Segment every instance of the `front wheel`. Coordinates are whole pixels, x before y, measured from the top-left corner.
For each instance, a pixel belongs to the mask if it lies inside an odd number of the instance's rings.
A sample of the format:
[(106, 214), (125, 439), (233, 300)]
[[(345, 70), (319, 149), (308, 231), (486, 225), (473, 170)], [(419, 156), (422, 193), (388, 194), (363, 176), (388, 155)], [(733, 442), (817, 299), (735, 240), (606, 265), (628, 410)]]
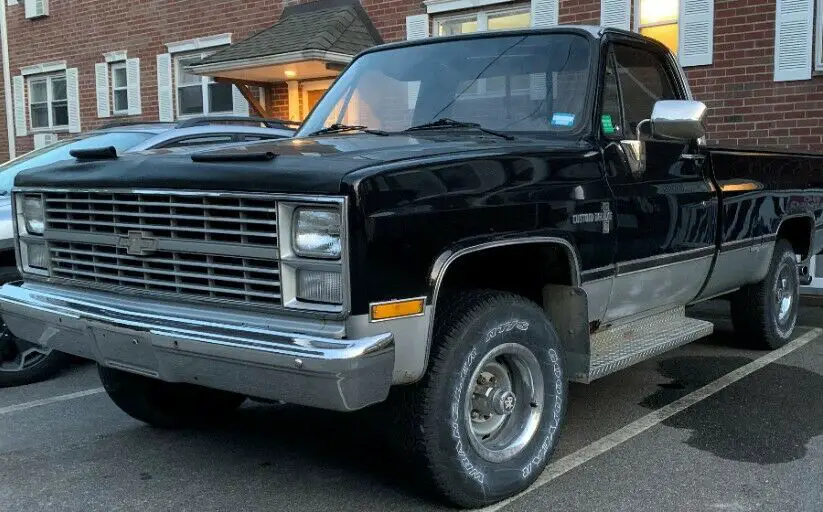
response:
[(777, 349), (789, 342), (796, 326), (798, 316), (800, 283), (796, 255), (793, 248), (789, 242), (781, 239), (776, 242), (769, 270), (764, 280), (739, 290), (731, 300), (731, 315), (736, 334), (743, 337), (747, 344), (753, 348), (770, 349)]
[(494, 292), (470, 292), (454, 296), (448, 310), (438, 314), (429, 370), (425, 377), (414, 388), (411, 408), (416, 447), (426, 475), (440, 495), (453, 504), (462, 507), (476, 507), (491, 504), (523, 491), (539, 476), (551, 457), (557, 443), (566, 408), (567, 390), (562, 349), (559, 338), (544, 312), (535, 304), (519, 296)]
[(244, 396), (185, 383), (171, 383), (99, 365), (98, 370), (100, 378), (108, 395), (119, 408), (132, 417), (153, 426), (163, 428), (181, 428), (219, 419), (239, 407), (245, 400)]

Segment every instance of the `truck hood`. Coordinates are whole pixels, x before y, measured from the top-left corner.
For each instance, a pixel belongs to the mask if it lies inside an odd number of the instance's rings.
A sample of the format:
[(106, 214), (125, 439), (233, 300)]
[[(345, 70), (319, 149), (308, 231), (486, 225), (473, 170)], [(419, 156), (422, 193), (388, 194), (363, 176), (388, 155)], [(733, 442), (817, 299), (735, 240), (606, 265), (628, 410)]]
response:
[[(413, 166), (415, 160), (435, 158), (457, 153), (468, 158), (485, 155), (566, 150), (579, 151), (583, 149), (578, 142), (520, 138), (510, 141), (492, 135), (469, 133), (429, 133), (424, 134), (384, 136), (361, 134), (288, 139), (223, 148), (197, 154), (224, 157), (219, 161), (193, 161), (190, 152), (178, 154), (171, 150), (156, 150), (125, 154), (115, 160), (67, 161), (22, 172), (15, 179), (16, 187), (91, 189), (139, 189), (156, 188), (262, 192), (340, 194), (342, 179), (353, 171), (391, 162), (407, 161)], [(276, 155), (272, 160), (260, 161), (241, 160), (227, 161), (225, 156), (268, 153)]]

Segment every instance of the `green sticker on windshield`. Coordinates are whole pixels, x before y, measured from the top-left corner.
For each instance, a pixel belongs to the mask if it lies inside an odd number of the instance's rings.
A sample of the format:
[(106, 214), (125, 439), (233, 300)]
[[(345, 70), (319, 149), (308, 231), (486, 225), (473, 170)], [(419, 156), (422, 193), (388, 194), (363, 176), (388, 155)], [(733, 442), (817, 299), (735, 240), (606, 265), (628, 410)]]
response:
[(607, 114), (601, 115), (601, 125), (604, 133), (608, 134), (612, 134), (616, 131), (612, 121), (612, 117)]

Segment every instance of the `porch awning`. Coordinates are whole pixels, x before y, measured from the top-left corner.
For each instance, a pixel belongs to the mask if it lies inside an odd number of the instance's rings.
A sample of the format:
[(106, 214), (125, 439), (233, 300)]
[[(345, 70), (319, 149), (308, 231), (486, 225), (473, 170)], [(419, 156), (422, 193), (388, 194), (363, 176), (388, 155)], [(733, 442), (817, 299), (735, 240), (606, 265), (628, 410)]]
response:
[(188, 68), (191, 73), (247, 83), (272, 83), (290, 80), (302, 80), (334, 77), (360, 51), (383, 42), (378, 32), (358, 0), (318, 0), (308, 3), (286, 7), (277, 23), (204, 59), (199, 63)]

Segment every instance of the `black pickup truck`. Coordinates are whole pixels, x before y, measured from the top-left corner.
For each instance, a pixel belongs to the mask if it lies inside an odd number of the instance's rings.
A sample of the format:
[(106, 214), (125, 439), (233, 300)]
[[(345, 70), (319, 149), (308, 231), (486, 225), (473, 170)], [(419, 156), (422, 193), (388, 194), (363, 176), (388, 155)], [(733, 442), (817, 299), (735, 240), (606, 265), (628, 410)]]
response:
[(249, 396), (347, 412), (386, 402), (398, 415), (385, 427), (412, 447), (409, 460), (447, 501), (465, 508), (493, 503), (526, 489), (551, 459), (565, 417), (568, 381), (587, 382), (711, 333), (713, 324), (686, 315), (688, 305), (712, 298), (730, 299), (735, 327), (749, 345), (771, 350), (789, 342), (797, 321), (799, 262), (823, 251), (823, 160), (820, 156), (706, 147), (704, 128), (705, 105), (693, 99), (676, 59), (658, 42), (619, 30), (571, 26), (430, 39), (379, 46), (358, 56), (337, 79), (292, 139), (200, 153), (190, 157), (94, 154), (17, 176), (14, 196), (18, 261), (24, 280), (0, 288), (0, 308), (12, 333), (29, 342), (97, 360), (105, 390), (125, 412), (152, 425), (173, 427), (227, 413)]

